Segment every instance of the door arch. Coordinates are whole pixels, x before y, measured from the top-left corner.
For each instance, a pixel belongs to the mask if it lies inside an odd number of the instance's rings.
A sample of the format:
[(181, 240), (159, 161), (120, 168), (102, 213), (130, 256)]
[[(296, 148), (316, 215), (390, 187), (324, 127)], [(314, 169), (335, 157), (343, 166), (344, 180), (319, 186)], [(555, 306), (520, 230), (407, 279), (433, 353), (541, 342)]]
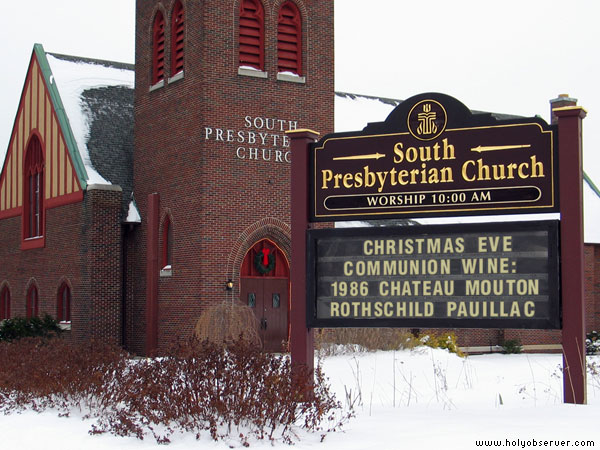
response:
[(252, 246), (245, 255), (240, 271), (240, 301), (252, 308), (259, 323), (260, 334), (263, 350), (271, 352), (280, 352), (286, 349), (289, 336), (289, 301), (290, 297), (289, 264), (283, 252), (275, 243), (268, 239), (263, 239)]

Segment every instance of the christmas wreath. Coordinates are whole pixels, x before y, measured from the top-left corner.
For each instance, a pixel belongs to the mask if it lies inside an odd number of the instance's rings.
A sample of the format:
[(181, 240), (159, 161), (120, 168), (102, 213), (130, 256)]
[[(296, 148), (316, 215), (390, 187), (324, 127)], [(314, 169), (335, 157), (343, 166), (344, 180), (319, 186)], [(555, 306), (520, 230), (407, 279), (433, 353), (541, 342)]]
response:
[(270, 272), (274, 269), (275, 263), (275, 256), (269, 249), (265, 248), (259, 252), (255, 255), (254, 260), (254, 265), (258, 272), (264, 275)]

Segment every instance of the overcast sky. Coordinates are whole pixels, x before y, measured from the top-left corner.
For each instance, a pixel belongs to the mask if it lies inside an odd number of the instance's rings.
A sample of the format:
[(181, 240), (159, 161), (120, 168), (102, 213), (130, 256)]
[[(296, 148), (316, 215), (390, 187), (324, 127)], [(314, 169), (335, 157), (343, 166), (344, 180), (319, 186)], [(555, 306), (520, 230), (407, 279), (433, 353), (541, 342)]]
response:
[[(549, 100), (562, 93), (575, 97), (588, 112), (584, 125), (584, 157), (586, 170), (600, 187), (600, 4), (597, 0), (506, 0), (501, 2), (482, 0), (434, 0), (412, 1), (390, 0), (335, 0), (336, 90), (403, 99), (422, 92), (442, 92), (455, 97), (472, 109), (531, 116), (538, 115), (549, 121)], [(0, 71), (0, 155), (2, 159), (7, 147), (33, 45), (40, 42), (47, 51), (128, 62), (134, 62), (135, 1), (131, 0), (29, 0), (25, 2), (4, 2), (0, 34), (3, 50), (4, 69)]]

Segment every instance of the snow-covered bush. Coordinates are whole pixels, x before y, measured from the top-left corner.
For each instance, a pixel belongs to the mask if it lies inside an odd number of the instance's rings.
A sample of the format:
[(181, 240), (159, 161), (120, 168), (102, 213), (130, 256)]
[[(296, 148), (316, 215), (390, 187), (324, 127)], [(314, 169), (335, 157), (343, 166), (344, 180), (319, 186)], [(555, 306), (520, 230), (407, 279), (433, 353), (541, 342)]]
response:
[(586, 354), (591, 355), (600, 354), (600, 333), (596, 331), (591, 331), (593, 332), (588, 333), (586, 337)]

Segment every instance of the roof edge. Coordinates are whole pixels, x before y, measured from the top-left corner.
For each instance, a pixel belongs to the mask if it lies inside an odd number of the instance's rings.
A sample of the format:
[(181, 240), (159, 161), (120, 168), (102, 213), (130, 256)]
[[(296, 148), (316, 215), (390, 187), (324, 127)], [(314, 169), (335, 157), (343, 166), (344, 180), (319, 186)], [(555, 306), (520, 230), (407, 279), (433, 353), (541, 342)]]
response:
[(34, 53), (36, 56), (49, 93), (65, 140), (66, 145), (81, 186), (82, 190), (86, 190), (87, 186), (88, 175), (83, 162), (72, 131), (70, 125), (69, 121), (51, 70), (45, 51), (42, 44), (36, 43), (34, 46)]
[(583, 177), (585, 182), (587, 182), (590, 187), (599, 198), (600, 198), (600, 189), (596, 186), (592, 180), (587, 174), (584, 170), (583, 172)]

